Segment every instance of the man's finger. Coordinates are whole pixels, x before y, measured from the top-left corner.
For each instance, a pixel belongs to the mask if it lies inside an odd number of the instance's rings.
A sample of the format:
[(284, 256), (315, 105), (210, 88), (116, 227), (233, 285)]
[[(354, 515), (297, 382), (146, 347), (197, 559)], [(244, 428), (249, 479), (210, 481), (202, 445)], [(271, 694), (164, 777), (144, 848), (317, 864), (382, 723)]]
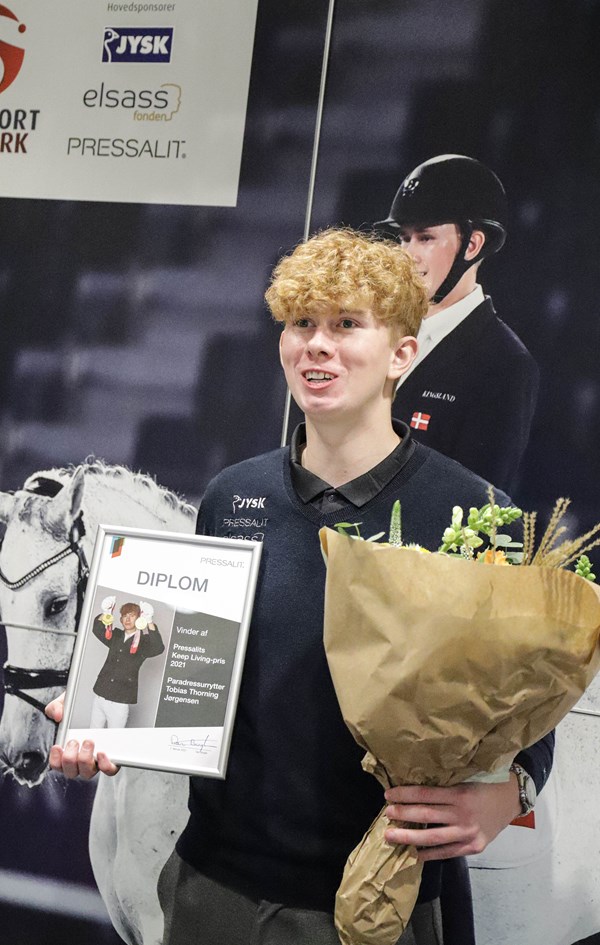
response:
[(56, 722), (62, 721), (64, 709), (64, 702), (65, 694), (64, 691), (61, 695), (49, 703), (45, 708), (45, 714), (50, 718)]
[(109, 776), (114, 776), (119, 772), (120, 766), (113, 763), (104, 752), (98, 752), (97, 757), (97, 761), (98, 769), (103, 773)]

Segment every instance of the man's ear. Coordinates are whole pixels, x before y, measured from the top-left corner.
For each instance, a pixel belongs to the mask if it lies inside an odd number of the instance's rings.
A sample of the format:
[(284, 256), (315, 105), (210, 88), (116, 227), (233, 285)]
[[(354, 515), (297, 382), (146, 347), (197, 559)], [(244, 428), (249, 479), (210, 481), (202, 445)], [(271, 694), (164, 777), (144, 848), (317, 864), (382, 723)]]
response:
[(416, 356), (418, 349), (418, 343), (416, 338), (412, 336), (401, 336), (395, 344), (391, 359), (389, 376), (396, 380), (400, 378), (411, 366)]
[(484, 232), (475, 228), (471, 234), (467, 248), (464, 255), (465, 260), (469, 261), (477, 256), (483, 247), (486, 238)]

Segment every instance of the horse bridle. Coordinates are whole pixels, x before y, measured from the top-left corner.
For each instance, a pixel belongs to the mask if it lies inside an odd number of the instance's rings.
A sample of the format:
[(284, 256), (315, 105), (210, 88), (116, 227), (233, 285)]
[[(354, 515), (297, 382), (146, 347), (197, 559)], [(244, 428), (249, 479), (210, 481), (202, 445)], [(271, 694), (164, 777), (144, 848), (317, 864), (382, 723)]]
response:
[[(58, 552), (41, 563), (16, 581), (9, 581), (0, 567), (0, 580), (8, 589), (19, 590), (36, 577), (71, 554), (76, 554), (78, 561), (77, 592), (77, 603), (74, 634), (76, 634), (82, 609), (89, 567), (82, 543), (85, 532), (82, 511), (74, 521), (69, 532), (69, 544)], [(66, 685), (69, 670), (39, 669), (29, 669), (12, 665), (7, 662), (4, 666), (4, 694), (15, 696), (44, 713), (45, 707), (43, 702), (23, 690), (33, 690)]]

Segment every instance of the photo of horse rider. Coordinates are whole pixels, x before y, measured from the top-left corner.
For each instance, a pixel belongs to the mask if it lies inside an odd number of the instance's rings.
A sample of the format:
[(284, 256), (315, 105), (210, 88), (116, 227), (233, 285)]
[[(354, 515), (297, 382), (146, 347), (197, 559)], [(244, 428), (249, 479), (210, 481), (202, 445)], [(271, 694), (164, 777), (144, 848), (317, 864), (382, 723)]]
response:
[(411, 369), (400, 379), (393, 407), (393, 416), (410, 424), (414, 438), (454, 459), (504, 490), (513, 489), (517, 471), (528, 441), (537, 398), (540, 371), (532, 356), (513, 330), (496, 316), (493, 304), (478, 282), (481, 263), (501, 249), (507, 236), (507, 202), (503, 185), (492, 170), (472, 157), (444, 153), (423, 162), (406, 176), (395, 196), (387, 218), (376, 223), (375, 229), (398, 240), (414, 259), (430, 294), (429, 307), (418, 335), (419, 351)]
[(126, 601), (120, 608), (120, 620), (123, 627), (115, 626), (113, 615), (117, 597), (112, 595), (104, 598), (101, 603), (102, 613), (95, 616), (92, 628), (93, 636), (108, 649), (105, 661), (99, 673), (93, 688), (94, 693), (90, 724), (90, 728), (124, 728), (127, 723), (130, 707), (138, 701), (139, 672), (145, 660), (159, 655), (165, 651), (164, 643), (154, 621), (154, 609), (150, 603), (142, 601), (138, 604)]

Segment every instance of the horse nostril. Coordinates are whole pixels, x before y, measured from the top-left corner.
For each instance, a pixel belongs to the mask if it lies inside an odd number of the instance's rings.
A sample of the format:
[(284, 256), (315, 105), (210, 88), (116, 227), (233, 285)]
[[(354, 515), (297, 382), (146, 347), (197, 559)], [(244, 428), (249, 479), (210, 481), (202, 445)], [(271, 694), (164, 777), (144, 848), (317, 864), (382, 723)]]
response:
[(30, 782), (34, 782), (39, 778), (46, 767), (46, 758), (41, 752), (35, 751), (23, 752), (20, 760), (14, 764), (14, 772), (16, 776)]

